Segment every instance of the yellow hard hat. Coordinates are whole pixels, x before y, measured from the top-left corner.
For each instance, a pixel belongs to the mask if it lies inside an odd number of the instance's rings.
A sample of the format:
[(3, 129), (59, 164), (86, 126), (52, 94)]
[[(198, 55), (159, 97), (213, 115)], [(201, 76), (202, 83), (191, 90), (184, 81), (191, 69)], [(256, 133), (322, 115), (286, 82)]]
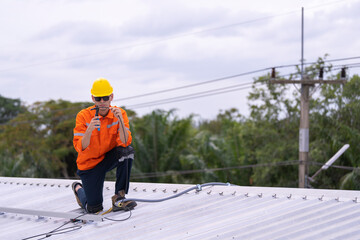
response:
[(96, 79), (92, 86), (91, 93), (94, 97), (97, 97), (108, 96), (113, 93), (113, 89), (111, 85), (110, 84), (107, 79), (103, 78), (99, 78), (97, 79)]

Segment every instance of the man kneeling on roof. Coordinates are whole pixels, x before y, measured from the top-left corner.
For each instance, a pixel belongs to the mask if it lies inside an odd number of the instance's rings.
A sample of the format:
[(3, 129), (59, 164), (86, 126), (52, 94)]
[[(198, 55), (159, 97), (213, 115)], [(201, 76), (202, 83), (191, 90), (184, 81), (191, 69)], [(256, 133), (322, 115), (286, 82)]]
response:
[(115, 106), (110, 105), (113, 98), (113, 88), (106, 79), (100, 78), (93, 83), (91, 91), (93, 101), (95, 105), (82, 110), (77, 114), (73, 142), (75, 148), (78, 153), (77, 162), (77, 173), (80, 177), (82, 183), (78, 182), (73, 182), (72, 187), (78, 204), (89, 213), (96, 213), (103, 210), (103, 187), (106, 173), (116, 167), (116, 173), (115, 194), (112, 198), (112, 211), (131, 210), (137, 205), (135, 201), (123, 201), (128, 191), (129, 185), (130, 173), (134, 156), (134, 149), (130, 146), (132, 139), (128, 118), (125, 110)]

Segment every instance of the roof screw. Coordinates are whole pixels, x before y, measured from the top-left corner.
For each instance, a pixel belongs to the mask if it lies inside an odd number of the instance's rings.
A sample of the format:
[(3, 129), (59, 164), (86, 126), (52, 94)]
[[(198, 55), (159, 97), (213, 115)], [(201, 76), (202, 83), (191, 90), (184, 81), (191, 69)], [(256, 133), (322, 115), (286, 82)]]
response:
[(146, 189), (143, 189), (143, 192), (146, 192)]
[(61, 185), (61, 184), (59, 184), (58, 186), (60, 189)]
[(262, 195), (264, 194), (261, 193), (257, 195), (259, 196), (257, 197), (262, 198)]
[(271, 196), (276, 199), (277, 197), (277, 195), (275, 194)]
[(48, 185), (46, 184), (42, 185), (45, 187)]
[(10, 182), (10, 184), (13, 184), (13, 182)]
[(110, 188), (108, 187), (106, 187), (106, 190), (110, 190)]
[(67, 189), (70, 185), (69, 184), (65, 186)]
[(34, 183), (30, 183), (30, 186), (34, 185), (32, 184)]
[(209, 195), (210, 195), (212, 191), (213, 190), (211, 190), (206, 193)]
[(322, 201), (324, 196), (323, 194), (320, 198), (317, 198), (321, 201)]
[(23, 185), (26, 185), (28, 183), (23, 183)]
[(137, 188), (136, 186), (133, 190), (133, 191), (137, 192)]
[(339, 202), (339, 198), (338, 196), (335, 200)]
[(357, 197), (355, 197), (356, 198), (352, 201), (356, 203), (357, 203)]
[(223, 192), (220, 192), (219, 195), (223, 195)]
[(35, 184), (38, 186), (41, 184), (39, 183)]
[(245, 197), (248, 197), (249, 195), (249, 193), (247, 193), (246, 192)]
[(17, 185), (21, 184), (19, 183), (18, 181)]
[(292, 195), (291, 193), (289, 196), (286, 197), (289, 199), (291, 199)]
[(302, 198), (305, 200), (307, 200), (307, 196), (306, 195)]
[(178, 189), (176, 189), (172, 191), (174, 192), (172, 193), (177, 193), (178, 191)]
[(234, 193), (231, 194), (234, 196), (235, 196), (236, 192), (235, 190)]
[(165, 194), (167, 190), (165, 189), (163, 191)]
[(52, 184), (51, 187), (52, 187), (56, 184)]
[(153, 192), (156, 192), (157, 189), (155, 189), (157, 188), (153, 189)]

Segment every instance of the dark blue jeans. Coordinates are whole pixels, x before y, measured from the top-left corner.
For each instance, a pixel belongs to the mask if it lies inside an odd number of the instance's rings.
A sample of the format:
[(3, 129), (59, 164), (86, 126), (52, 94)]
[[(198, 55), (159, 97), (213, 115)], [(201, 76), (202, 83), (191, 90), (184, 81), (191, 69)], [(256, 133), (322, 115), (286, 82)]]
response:
[[(129, 186), (130, 174), (132, 166), (133, 156), (134, 152), (132, 147), (128, 146), (127, 148), (120, 147), (116, 147), (108, 152), (103, 160), (97, 165), (93, 168), (88, 170), (77, 170), (77, 173), (80, 177), (82, 182), (83, 188), (79, 189), (77, 193), (80, 200), (83, 205), (87, 211), (91, 212), (90, 208), (91, 209), (95, 209), (96, 212), (102, 210), (103, 196), (103, 187), (106, 173), (117, 167), (116, 172), (115, 194), (117, 194), (120, 190), (124, 190), (127, 194)], [(123, 161), (118, 161), (121, 159)]]

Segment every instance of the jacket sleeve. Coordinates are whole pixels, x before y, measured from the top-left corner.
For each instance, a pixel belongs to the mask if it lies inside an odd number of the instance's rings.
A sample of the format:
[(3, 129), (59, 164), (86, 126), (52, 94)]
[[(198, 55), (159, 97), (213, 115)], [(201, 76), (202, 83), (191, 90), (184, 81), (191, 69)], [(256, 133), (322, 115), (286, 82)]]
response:
[(84, 135), (87, 128), (86, 122), (82, 112), (79, 112), (77, 115), (76, 119), (76, 123), (73, 133), (74, 131), (73, 144), (75, 149), (78, 153), (83, 152), (82, 147), (82, 139)]

